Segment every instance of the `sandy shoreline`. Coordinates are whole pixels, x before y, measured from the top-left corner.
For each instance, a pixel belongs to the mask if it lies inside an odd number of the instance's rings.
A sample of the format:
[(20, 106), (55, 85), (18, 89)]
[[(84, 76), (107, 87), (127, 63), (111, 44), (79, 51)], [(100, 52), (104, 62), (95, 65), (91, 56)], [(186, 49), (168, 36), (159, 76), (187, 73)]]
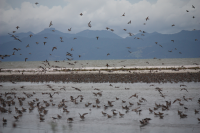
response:
[(184, 66), (140, 66), (134, 67), (130, 66), (124, 67), (94, 67), (76, 68), (30, 68), (22, 69), (18, 68), (14, 69), (4, 69), (2, 68), (0, 72), (0, 75), (28, 75), (47, 74), (89, 74), (89, 73), (96, 74), (116, 74), (135, 73), (188, 73), (188, 72), (192, 73), (196, 73), (200, 72), (200, 65), (188, 65)]

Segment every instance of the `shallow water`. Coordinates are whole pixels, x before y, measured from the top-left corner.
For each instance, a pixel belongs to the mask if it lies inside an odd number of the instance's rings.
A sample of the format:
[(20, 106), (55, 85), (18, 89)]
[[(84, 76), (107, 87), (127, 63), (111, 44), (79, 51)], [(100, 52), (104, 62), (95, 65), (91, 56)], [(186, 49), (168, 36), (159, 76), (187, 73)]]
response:
[[(15, 121), (13, 116), (17, 116), (15, 111), (15, 107), (22, 108), (20, 107), (17, 99), (15, 99), (16, 104), (10, 107), (12, 114), (5, 113), (1, 113), (0, 117), (1, 121), (3, 117), (7, 119), (7, 124), (3, 126), (2, 120), (0, 123), (0, 131), (4, 133), (9, 133), (13, 132), (18, 133), (37, 132), (41, 133), (48, 132), (48, 133), (55, 132), (66, 132), (99, 133), (103, 132), (116, 133), (122, 133), (143, 132), (141, 133), (152, 132), (152, 133), (159, 132), (179, 132), (183, 133), (194, 132), (198, 133), (200, 130), (200, 124), (196, 118), (200, 118), (200, 114), (194, 114), (194, 109), (200, 110), (200, 106), (197, 102), (200, 97), (200, 83), (177, 83), (154, 84), (154, 86), (150, 86), (150, 84), (142, 83), (127, 84), (123, 83), (115, 83), (110, 86), (110, 83), (48, 83), (37, 83), (21, 82), (16, 84), (6, 83), (1, 83), (0, 91), (1, 93), (10, 92), (12, 88), (18, 89), (12, 91), (17, 93), (16, 97), (26, 97), (22, 92), (31, 93), (36, 93), (33, 97), (27, 98), (23, 103), (23, 107), (27, 109), (29, 108), (27, 102), (39, 98), (39, 102), (44, 106), (43, 100), (48, 101), (51, 99), (48, 95), (42, 95), (42, 92), (50, 92), (52, 95), (53, 91), (47, 85), (51, 85), (54, 90), (59, 92), (59, 95), (54, 93), (53, 101), (56, 105), (47, 107), (48, 113), (45, 117), (45, 121), (40, 123), (37, 107), (31, 112), (24, 112), (22, 117), (17, 121)], [(164, 113), (164, 118), (155, 117), (154, 114), (150, 114), (148, 109), (155, 107), (155, 102), (158, 104), (165, 104), (165, 101), (172, 101), (172, 105), (168, 111), (162, 111), (160, 107), (156, 112), (160, 112)], [(119, 119), (119, 114), (110, 118), (102, 115), (101, 110), (112, 116), (112, 108), (126, 115)], [(62, 107), (59, 110), (57, 106), (62, 99), (66, 100), (67, 109), (71, 112), (67, 114), (63, 113)], [(81, 103), (79, 97), (77, 101), (78, 105), (70, 101), (70, 96), (76, 97), (79, 95), (83, 95), (84, 99)], [(152, 118), (148, 125), (141, 127), (139, 121), (145, 118)], [(182, 110), (189, 117), (181, 119), (176, 110)], [(130, 108), (130, 111), (126, 113), (122, 106), (129, 106), (128, 102), (135, 103)], [(114, 106), (105, 110), (103, 106), (108, 104), (107, 100), (112, 101)], [(162, 92), (165, 96), (165, 98), (161, 97), (158, 91), (155, 90), (156, 87), (164, 88)], [(184, 106), (180, 106), (178, 102), (173, 104), (173, 101), (177, 98), (181, 98)], [(100, 108), (93, 108), (92, 105), (96, 105), (95, 101), (98, 97), (100, 101)], [(98, 88), (102, 92), (102, 96), (95, 96), (92, 92), (100, 92), (93, 88)], [(147, 102), (140, 103), (143, 105), (138, 106), (137, 103), (141, 97), (145, 98)], [(131, 111), (139, 106), (142, 110), (141, 114)], [(186, 84), (188, 92), (184, 90), (180, 91), (181, 89), (180, 84)], [(85, 120), (81, 120), (78, 114), (89, 113), (85, 116)], [(61, 119), (54, 120), (50, 117), (57, 117), (57, 114), (62, 115)], [(67, 122), (67, 118), (74, 117), (74, 121), (71, 123)], [(193, 98), (192, 101), (188, 101), (183, 100), (183, 95), (187, 98)], [(136, 93), (138, 94), (138, 98), (133, 97), (129, 99), (129, 97)], [(17, 124), (17, 128), (12, 128), (13, 121)], [(87, 102), (93, 103), (88, 107), (84, 107)], [(71, 87), (76, 87), (82, 90), (78, 91)], [(60, 90), (64, 85), (66, 90)], [(126, 101), (126, 103), (122, 103), (121, 99)], [(184, 107), (188, 107), (189, 109), (185, 111)], [(121, 98), (116, 101), (116, 97)], [(125, 88), (130, 88), (129, 90), (125, 90)], [(24, 88), (20, 88), (21, 86), (25, 86)], [(9, 109), (8, 105), (5, 109)]]
[[(75, 61), (78, 62), (74, 64), (75, 60), (69, 61), (58, 61), (60, 62), (49, 61), (50, 65), (55, 67), (56, 66), (68, 68), (77, 68), (96, 67), (106, 67), (106, 64), (108, 64), (112, 67), (121, 67), (128, 66), (132, 67), (139, 66), (175, 66), (190, 65), (194, 65), (194, 63), (200, 64), (200, 58), (177, 58), (173, 59), (137, 59), (119, 60), (79, 60)], [(31, 69), (37, 68), (40, 66), (46, 67), (42, 63), (44, 62), (38, 61), (30, 61), (24, 62), (20, 61), (18, 62), (0, 62), (0, 67), (6, 69), (28, 68)], [(71, 63), (75, 65), (68, 64)]]

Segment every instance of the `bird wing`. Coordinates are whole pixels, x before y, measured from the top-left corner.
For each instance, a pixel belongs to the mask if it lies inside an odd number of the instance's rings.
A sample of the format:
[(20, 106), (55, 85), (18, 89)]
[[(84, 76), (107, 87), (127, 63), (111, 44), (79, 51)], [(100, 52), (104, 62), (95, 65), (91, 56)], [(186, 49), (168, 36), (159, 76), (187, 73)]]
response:
[(84, 113), (83, 116), (87, 114), (89, 113)]

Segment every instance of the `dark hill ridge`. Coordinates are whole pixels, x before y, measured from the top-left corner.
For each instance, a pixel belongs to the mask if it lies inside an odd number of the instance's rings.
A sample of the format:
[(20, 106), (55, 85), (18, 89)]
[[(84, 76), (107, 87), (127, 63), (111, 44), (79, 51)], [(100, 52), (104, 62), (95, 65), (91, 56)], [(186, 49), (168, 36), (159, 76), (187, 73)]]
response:
[[(0, 46), (0, 55), (4, 55), (6, 54), (11, 56), (0, 60), (5, 61), (24, 61), (25, 57), (30, 61), (55, 60), (63, 60), (68, 58), (72, 58), (75, 60), (93, 60), (116, 59), (151, 59), (155, 57), (158, 58), (196, 58), (200, 57), (200, 51), (199, 53), (200, 45), (200, 30), (192, 31), (182, 31), (178, 33), (174, 34), (161, 34), (156, 32), (152, 33), (143, 33), (146, 36), (141, 36), (142, 32), (137, 34), (133, 36), (125, 38), (122, 38), (110, 31), (104, 30), (99, 31), (85, 30), (76, 34), (64, 33), (61, 32), (53, 28), (48, 28), (36, 34), (31, 33), (33, 32), (14, 34), (23, 41), (19, 42), (9, 35), (4, 36), (0, 36), (1, 43)], [(67, 52), (72, 53), (73, 57), (66, 56)], [(17, 51), (12, 48), (19, 48), (22, 49)], [(58, 47), (53, 52), (52, 47)], [(62, 37), (63, 42), (60, 41), (60, 37)], [(30, 34), (34, 35), (30, 38), (29, 36)], [(72, 47), (75, 51), (70, 51)], [(26, 48), (27, 44), (31, 47)], [(97, 40), (96, 36), (99, 36), (99, 39)], [(15, 55), (12, 55), (14, 51), (15, 51)], [(48, 36), (48, 39), (43, 38)], [(111, 54), (107, 56), (108, 52)], [(196, 42), (195, 39), (199, 39)], [(174, 39), (174, 42), (170, 41)], [(37, 41), (40, 44), (36, 44)], [(46, 42), (45, 46), (43, 42)], [(156, 41), (159, 44), (155, 44)], [(142, 39), (137, 39), (137, 37), (140, 38)], [(78, 56), (81, 55), (81, 58)], [(55, 32), (51, 31), (55, 30)]]

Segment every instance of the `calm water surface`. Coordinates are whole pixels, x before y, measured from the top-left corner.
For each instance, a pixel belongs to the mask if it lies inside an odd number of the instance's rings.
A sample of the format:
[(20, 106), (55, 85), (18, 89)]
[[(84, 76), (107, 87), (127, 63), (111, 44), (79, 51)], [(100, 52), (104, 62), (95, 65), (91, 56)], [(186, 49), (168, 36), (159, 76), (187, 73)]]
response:
[[(176, 59), (137, 59), (119, 60), (82, 60), (74, 61), (76, 60), (70, 61), (58, 61), (60, 62), (49, 61), (50, 65), (52, 66), (56, 66), (70, 68), (75, 68), (94, 67), (105, 67), (107, 63), (112, 67), (134, 66), (173, 66), (192, 65), (195, 63), (200, 64), (200, 58), (178, 58)], [(29, 61), (25, 62), (19, 61), (21, 62), (1, 62), (0, 64), (0, 68), (14, 69), (15, 68), (37, 68), (40, 66), (41, 66), (45, 67), (42, 61)], [(73, 62), (78, 62), (76, 63)], [(71, 65), (72, 64), (74, 65)]]

